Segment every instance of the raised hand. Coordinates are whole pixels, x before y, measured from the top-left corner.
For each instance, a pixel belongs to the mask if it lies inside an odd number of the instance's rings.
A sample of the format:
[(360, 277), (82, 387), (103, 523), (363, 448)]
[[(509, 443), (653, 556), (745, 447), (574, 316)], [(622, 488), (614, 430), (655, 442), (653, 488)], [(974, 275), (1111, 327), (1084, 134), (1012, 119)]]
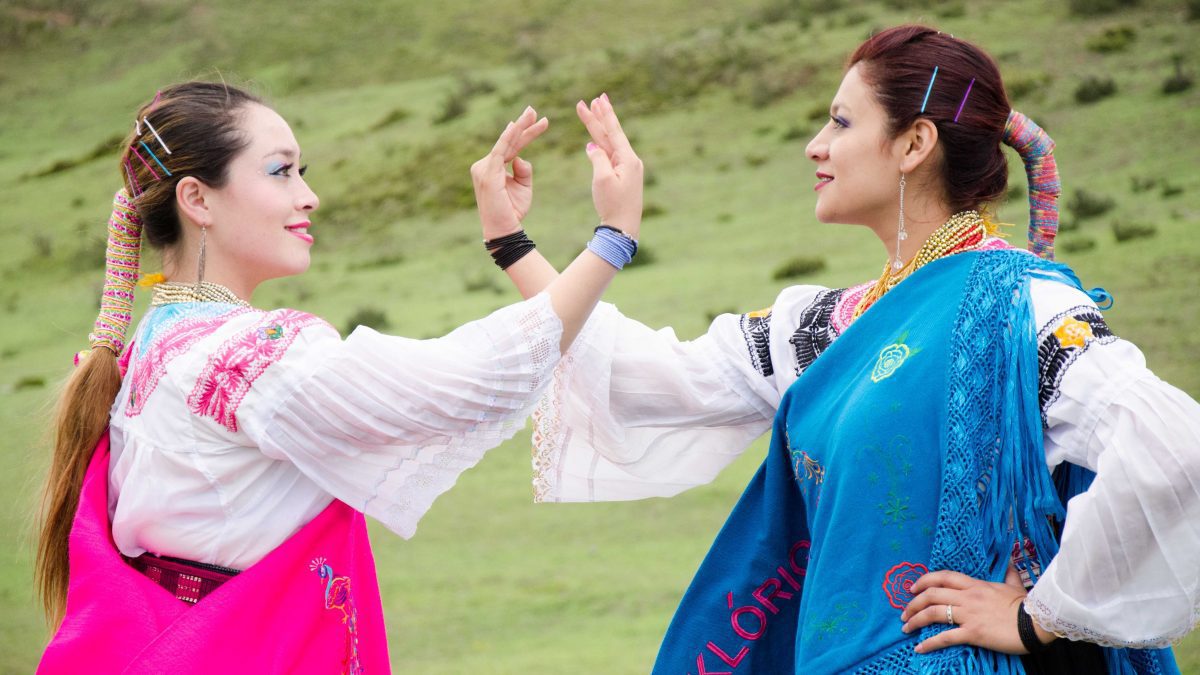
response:
[[(533, 107), (527, 107), (520, 116), (506, 127), (489, 153), (471, 166), (471, 173), (484, 239), (488, 240), (514, 233), (521, 229), (521, 223), (531, 207), (533, 192), (532, 186), (533, 164), (517, 156), (523, 149), (546, 130), (549, 123), (546, 117), (539, 119)], [(513, 171), (509, 174), (507, 168), (510, 163)]]
[(635, 238), (639, 236), (643, 201), (643, 163), (632, 148), (606, 94), (592, 101), (590, 107), (581, 100), (576, 107), (576, 112), (591, 136), (592, 142), (588, 144), (587, 153), (593, 165), (592, 195), (601, 223), (613, 226)]

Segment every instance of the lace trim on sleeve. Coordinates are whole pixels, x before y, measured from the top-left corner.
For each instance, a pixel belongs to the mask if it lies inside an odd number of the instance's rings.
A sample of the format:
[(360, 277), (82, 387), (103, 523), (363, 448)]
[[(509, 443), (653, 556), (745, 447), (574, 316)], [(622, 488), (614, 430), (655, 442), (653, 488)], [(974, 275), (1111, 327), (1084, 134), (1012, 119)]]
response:
[(1025, 599), (1025, 607), (1030, 616), (1044, 629), (1064, 638), (1074, 641), (1083, 641), (1100, 645), (1105, 647), (1139, 649), (1153, 649), (1166, 647), (1186, 636), (1200, 619), (1200, 606), (1194, 607), (1191, 624), (1182, 630), (1163, 635), (1136, 641), (1123, 641), (1082, 626), (1057, 618), (1049, 606), (1037, 596), (1035, 587)]

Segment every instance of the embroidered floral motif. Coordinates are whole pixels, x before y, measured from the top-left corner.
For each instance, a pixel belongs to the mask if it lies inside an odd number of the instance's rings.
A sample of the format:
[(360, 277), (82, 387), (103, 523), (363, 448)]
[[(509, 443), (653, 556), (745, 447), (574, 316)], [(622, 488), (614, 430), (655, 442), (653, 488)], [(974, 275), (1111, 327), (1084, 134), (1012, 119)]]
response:
[(871, 380), (876, 383), (891, 376), (908, 358), (912, 352), (908, 345), (904, 344), (904, 335), (898, 342), (884, 347), (880, 353), (871, 375)]
[[(207, 336), (230, 319), (253, 310), (244, 307), (230, 310), (228, 306), (222, 306), (219, 314), (194, 317), (181, 316), (173, 323), (157, 322), (147, 330), (145, 340), (151, 345), (141, 347), (141, 353), (134, 363), (128, 402), (125, 409), (125, 415), (131, 417), (139, 415), (164, 374), (168, 365), (176, 358), (191, 349), (197, 341)], [(163, 312), (166, 308), (159, 308), (155, 312)]]
[(800, 375), (827, 349), (838, 334), (832, 323), (832, 316), (835, 305), (845, 289), (831, 289), (818, 292), (809, 306), (801, 313), (796, 331), (788, 340), (793, 347), (796, 360), (796, 376)]
[[(812, 480), (816, 485), (820, 485), (823, 481), (825, 471), (818, 461), (812, 458), (805, 452), (801, 450), (792, 450), (791, 455), (793, 459), (795, 473), (798, 479), (803, 480)], [(800, 475), (803, 470), (803, 476)]]
[(1109, 328), (1102, 317), (1093, 307), (1084, 305), (1072, 308), (1055, 316), (1040, 332), (1038, 338), (1039, 384), (1039, 400), (1044, 424), (1046, 411), (1059, 398), (1061, 381), (1070, 366), (1094, 344), (1108, 344), (1118, 339)]
[(928, 568), (923, 564), (906, 562), (902, 562), (889, 569), (885, 575), (882, 586), (890, 605), (896, 609), (903, 609), (914, 597), (911, 588), (919, 578), (928, 572)]
[(346, 655), (342, 675), (361, 675), (366, 672), (360, 663), (357, 627), (357, 614), (352, 591), (350, 578), (346, 576), (336, 576), (333, 569), (322, 556), (312, 560), (309, 566), (310, 570), (316, 572), (319, 578), (324, 584), (324, 607), (328, 610), (339, 610), (342, 615), (342, 622), (347, 625)]
[(832, 317), (832, 326), (837, 334), (844, 333), (854, 319), (854, 312), (863, 295), (873, 286), (873, 282), (867, 282), (849, 288), (840, 294), (835, 306)]
[(751, 362), (755, 369), (765, 377), (773, 376), (773, 366), (770, 353), (769, 332), (772, 308), (768, 308), (744, 314), (740, 317), (740, 326), (748, 349)]
[(1073, 317), (1066, 317), (1053, 333), (1063, 347), (1075, 347), (1082, 348), (1088, 340), (1095, 337), (1090, 324)]
[[(189, 409), (195, 414), (213, 419), (232, 432), (238, 431), (237, 410), (255, 380), (271, 365), (282, 357), (303, 328), (325, 322), (307, 313), (286, 309), (268, 312), (253, 326), (242, 331), (219, 347), (210, 357), (188, 399)], [(277, 337), (270, 336), (279, 333)]]

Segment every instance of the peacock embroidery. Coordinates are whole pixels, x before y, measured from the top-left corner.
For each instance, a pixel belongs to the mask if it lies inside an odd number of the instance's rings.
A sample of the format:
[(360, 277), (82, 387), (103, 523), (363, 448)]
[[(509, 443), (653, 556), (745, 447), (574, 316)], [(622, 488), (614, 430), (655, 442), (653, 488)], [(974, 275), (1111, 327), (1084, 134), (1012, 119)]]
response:
[(316, 572), (319, 578), (324, 584), (324, 605), (327, 610), (339, 610), (342, 614), (342, 622), (347, 625), (346, 654), (342, 675), (363, 675), (365, 671), (361, 664), (358, 649), (357, 617), (351, 585), (351, 579), (347, 576), (337, 576), (324, 557), (318, 557), (310, 563), (310, 570)]

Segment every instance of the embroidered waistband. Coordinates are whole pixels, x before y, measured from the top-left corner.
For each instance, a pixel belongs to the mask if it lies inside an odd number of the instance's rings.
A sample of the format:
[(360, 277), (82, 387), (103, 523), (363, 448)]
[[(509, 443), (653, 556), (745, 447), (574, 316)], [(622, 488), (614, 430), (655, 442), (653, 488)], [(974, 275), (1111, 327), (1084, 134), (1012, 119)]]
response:
[(129, 564), (147, 577), (173, 594), (179, 599), (192, 604), (196, 603), (227, 581), (237, 575), (241, 571), (215, 565), (207, 564), (170, 557), (145, 553), (135, 558), (125, 558)]

